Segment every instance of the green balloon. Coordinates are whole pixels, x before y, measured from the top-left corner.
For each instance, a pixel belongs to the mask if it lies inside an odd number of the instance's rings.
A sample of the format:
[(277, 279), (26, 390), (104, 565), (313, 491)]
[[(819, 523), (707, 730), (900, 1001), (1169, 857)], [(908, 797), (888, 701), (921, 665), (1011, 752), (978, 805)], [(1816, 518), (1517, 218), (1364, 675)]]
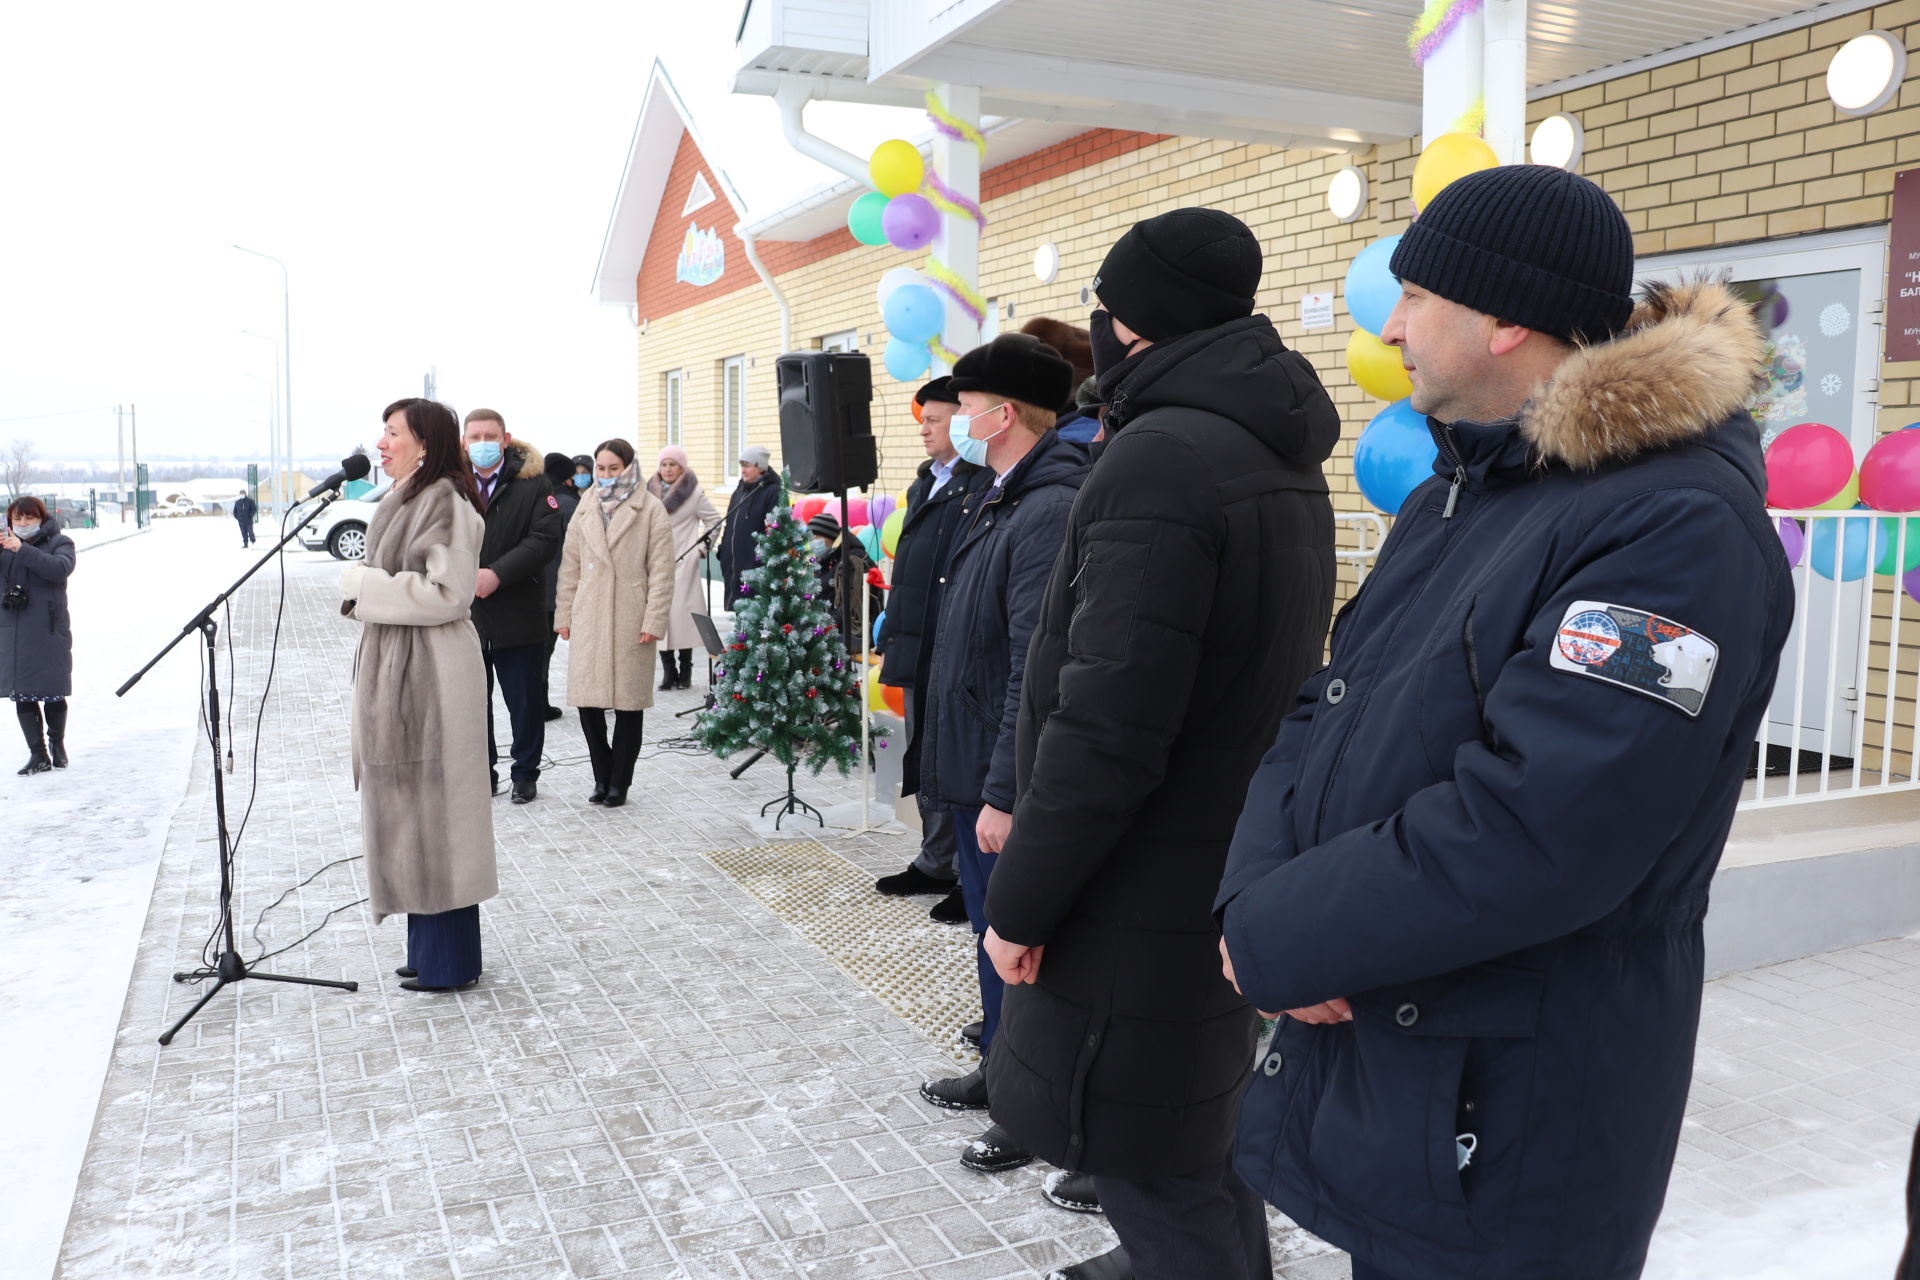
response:
[[(1880, 553), (1873, 572), (1880, 575), (1905, 574), (1920, 566), (1920, 517), (1901, 520), (1883, 517), (1880, 521)], [(1905, 524), (1904, 547), (1900, 545), (1900, 526)]]
[(848, 216), (848, 229), (860, 243), (871, 246), (886, 245), (887, 240), (882, 221), (889, 198), (874, 190), (861, 196), (851, 206)]

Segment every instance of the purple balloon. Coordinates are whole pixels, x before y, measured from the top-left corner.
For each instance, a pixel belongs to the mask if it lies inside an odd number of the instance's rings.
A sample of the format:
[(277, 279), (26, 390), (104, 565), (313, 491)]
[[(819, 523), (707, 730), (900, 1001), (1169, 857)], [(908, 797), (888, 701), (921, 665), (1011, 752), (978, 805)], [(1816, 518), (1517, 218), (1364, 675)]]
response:
[(869, 502), (869, 521), (875, 529), (883, 526), (887, 518), (898, 506), (897, 499), (890, 494), (876, 494)]
[(888, 241), (896, 248), (910, 251), (922, 248), (932, 242), (939, 228), (939, 213), (929, 201), (914, 192), (892, 197), (883, 213), (882, 226)]
[(1906, 591), (1916, 602), (1920, 602), (1920, 565), (1903, 575), (1902, 582)]
[(1805, 532), (1796, 519), (1782, 517), (1778, 521), (1778, 530), (1789, 565), (1796, 568), (1801, 564), (1806, 548)]

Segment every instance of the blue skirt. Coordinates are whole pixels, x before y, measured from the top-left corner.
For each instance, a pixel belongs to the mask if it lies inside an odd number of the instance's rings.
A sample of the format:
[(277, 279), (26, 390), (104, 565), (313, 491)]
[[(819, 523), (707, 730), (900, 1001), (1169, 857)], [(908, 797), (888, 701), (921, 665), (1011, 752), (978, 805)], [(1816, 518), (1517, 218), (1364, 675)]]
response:
[(407, 915), (407, 964), (418, 971), (416, 981), (425, 986), (458, 987), (475, 980), (482, 970), (480, 922), (478, 903), (443, 913)]

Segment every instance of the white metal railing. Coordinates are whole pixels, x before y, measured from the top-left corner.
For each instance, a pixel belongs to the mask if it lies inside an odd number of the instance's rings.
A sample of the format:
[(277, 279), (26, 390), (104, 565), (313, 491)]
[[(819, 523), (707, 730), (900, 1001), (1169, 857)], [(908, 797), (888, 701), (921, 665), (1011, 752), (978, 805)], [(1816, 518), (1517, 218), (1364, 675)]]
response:
[[(1794, 561), (1795, 615), (1771, 701), (1757, 737), (1758, 769), (1740, 807), (1753, 808), (1920, 789), (1913, 764), (1920, 753), (1920, 717), (1914, 715), (1920, 670), (1920, 644), (1903, 642), (1902, 625), (1920, 627), (1920, 610), (1904, 591), (1901, 570), (1920, 554), (1920, 519), (1862, 511), (1772, 510)], [(1770, 756), (1780, 752), (1784, 772), (1769, 778)]]
[[(1335, 550), (1336, 561), (1355, 563), (1357, 575), (1356, 588), (1363, 583), (1387, 533), (1386, 521), (1379, 514), (1372, 512), (1336, 512), (1333, 517), (1337, 523), (1350, 525), (1354, 528), (1358, 544), (1356, 549)], [(1370, 531), (1373, 538), (1369, 542)]]

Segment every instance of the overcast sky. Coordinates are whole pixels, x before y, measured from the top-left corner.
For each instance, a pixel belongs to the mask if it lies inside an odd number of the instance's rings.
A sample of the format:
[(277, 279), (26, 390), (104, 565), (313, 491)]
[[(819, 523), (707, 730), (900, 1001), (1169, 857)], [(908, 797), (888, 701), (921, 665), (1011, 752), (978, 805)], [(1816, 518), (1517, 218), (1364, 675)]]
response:
[[(484, 404), (502, 411), (517, 436), (571, 453), (635, 423), (635, 342), (623, 308), (596, 305), (589, 287), (653, 58), (664, 60), (712, 151), (756, 210), (838, 177), (783, 147), (771, 101), (727, 94), (739, 0), (602, 0), (544, 5), (351, 0), (327, 5), (22, 3), (0, 10), (0, 443), (27, 437), (49, 461), (114, 453), (114, 403), (137, 403), (143, 456), (264, 458), (274, 345), (242, 334), (281, 335), (280, 272), (270, 263), (233, 251), (236, 242), (284, 259), (291, 276), (293, 422), (297, 457), (319, 461), (373, 440), (384, 404), (419, 392), (426, 368), (437, 365), (440, 396), (461, 411)], [(881, 137), (925, 129), (918, 115), (822, 104), (809, 116), (818, 131), (862, 153)]]

